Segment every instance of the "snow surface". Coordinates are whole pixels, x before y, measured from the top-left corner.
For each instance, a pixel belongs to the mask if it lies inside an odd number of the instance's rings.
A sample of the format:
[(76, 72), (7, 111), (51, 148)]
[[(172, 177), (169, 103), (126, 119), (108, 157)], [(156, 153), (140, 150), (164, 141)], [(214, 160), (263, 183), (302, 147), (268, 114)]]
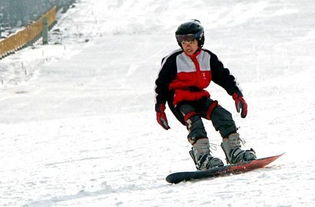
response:
[[(0, 65), (0, 147), (0, 206), (21, 206), (25, 207), (54, 206), (258, 206), (315, 206), (315, 156), (314, 147), (315, 105), (314, 86), (315, 70), (315, 5), (313, 0), (265, 0), (261, 1), (231, 0), (214, 1), (124, 0), (79, 0), (75, 8), (71, 8), (65, 15), (59, 15), (59, 22), (50, 33), (50, 44), (45, 46), (38, 43), (1, 60)], [(259, 157), (287, 153), (267, 168), (239, 175), (170, 185), (164, 179), (171, 172), (194, 170), (194, 165), (188, 153), (190, 146), (186, 139), (186, 129), (177, 122), (168, 110), (167, 114), (172, 130), (165, 131), (155, 122), (154, 101), (154, 81), (159, 71), (161, 58), (178, 47), (175, 41), (174, 32), (179, 23), (193, 18), (200, 19), (206, 30), (206, 47), (214, 52), (239, 80), (249, 107), (249, 115), (243, 120), (235, 111), (233, 99), (213, 83), (209, 88), (214, 99), (218, 99), (221, 105), (232, 112), (242, 137), (247, 141), (246, 148), (253, 147)], [(224, 160), (224, 154), (218, 146), (221, 138), (213, 128), (211, 122), (205, 122), (214, 154)]]

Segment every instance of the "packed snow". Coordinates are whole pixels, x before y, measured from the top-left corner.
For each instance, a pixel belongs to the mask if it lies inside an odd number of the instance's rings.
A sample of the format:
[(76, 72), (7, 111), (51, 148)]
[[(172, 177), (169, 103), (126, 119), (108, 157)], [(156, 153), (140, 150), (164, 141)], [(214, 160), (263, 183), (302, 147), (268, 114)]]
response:
[[(240, 0), (206, 1), (201, 0), (189, 1), (149, 0), (145, 1), (129, 0), (78, 0), (74, 7), (58, 17), (59, 21), (50, 33), (50, 44), (43, 46), (40, 41), (33, 45), (1, 60), (0, 65), (0, 136), (0, 206), (46, 207), (59, 206), (273, 206), (315, 206), (315, 154), (314, 150), (315, 108), (314, 83), (315, 73), (315, 5), (313, 0), (275, 0), (253, 1)], [(212, 50), (238, 79), (249, 107), (249, 115), (243, 120), (236, 112), (232, 98), (221, 88), (212, 83), (209, 89), (213, 98), (232, 113), (242, 138), (246, 140), (246, 148), (254, 148), (259, 158), (284, 153), (286, 154), (266, 168), (243, 174), (190, 182), (185, 182), (175, 185), (166, 183), (165, 178), (171, 172), (195, 170), (194, 165), (189, 155), (190, 145), (187, 141), (187, 130), (167, 111), (171, 130), (165, 131), (155, 122), (154, 101), (154, 82), (160, 69), (161, 58), (178, 48), (174, 35), (177, 26), (188, 19), (199, 19), (205, 28), (206, 36), (205, 48)], [(213, 154), (224, 160), (224, 155), (219, 146), (221, 139), (219, 133), (213, 129), (211, 122), (205, 121)]]

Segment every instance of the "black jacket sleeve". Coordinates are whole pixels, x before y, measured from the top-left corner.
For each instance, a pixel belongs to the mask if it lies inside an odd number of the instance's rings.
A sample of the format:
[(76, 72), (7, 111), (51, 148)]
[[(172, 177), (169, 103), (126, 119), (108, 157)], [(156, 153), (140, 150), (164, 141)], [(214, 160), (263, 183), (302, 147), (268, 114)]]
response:
[(242, 96), (242, 93), (234, 77), (227, 68), (225, 68), (223, 64), (214, 53), (210, 52), (211, 54), (210, 64), (212, 73), (212, 80), (217, 84), (224, 88), (229, 95), (233, 95), (233, 93), (236, 93)]
[(156, 86), (155, 88), (156, 98), (156, 104), (165, 104), (168, 100), (170, 96), (169, 85), (176, 77), (177, 72), (176, 63), (176, 58), (173, 56), (169, 56), (171, 57), (166, 57), (162, 59), (162, 64), (161, 69), (155, 82)]

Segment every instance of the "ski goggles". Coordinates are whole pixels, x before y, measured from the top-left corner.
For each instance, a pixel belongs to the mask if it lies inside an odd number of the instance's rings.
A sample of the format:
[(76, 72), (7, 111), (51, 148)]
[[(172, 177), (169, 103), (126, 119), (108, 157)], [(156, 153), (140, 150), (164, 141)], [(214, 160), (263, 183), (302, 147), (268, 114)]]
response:
[(177, 42), (181, 43), (185, 41), (194, 41), (192, 40), (196, 39), (194, 34), (186, 34), (184, 35), (176, 35)]
[(177, 42), (182, 43), (184, 41), (192, 41), (196, 39), (199, 39), (203, 34), (203, 32), (199, 32), (195, 34), (188, 34), (180, 35), (176, 35), (176, 38)]

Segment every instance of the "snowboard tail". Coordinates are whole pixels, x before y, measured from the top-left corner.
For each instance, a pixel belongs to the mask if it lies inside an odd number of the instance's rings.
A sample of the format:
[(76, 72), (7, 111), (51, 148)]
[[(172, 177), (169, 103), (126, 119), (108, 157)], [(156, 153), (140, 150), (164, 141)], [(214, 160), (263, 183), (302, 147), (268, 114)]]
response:
[(207, 170), (203, 171), (195, 171), (179, 172), (173, 173), (167, 176), (166, 179), (167, 182), (176, 184), (180, 182), (185, 181), (196, 179), (203, 179), (207, 178), (216, 177), (232, 174), (238, 174), (261, 168), (263, 168), (283, 155), (284, 153), (279, 155), (268, 157), (258, 159), (238, 164), (228, 165)]

